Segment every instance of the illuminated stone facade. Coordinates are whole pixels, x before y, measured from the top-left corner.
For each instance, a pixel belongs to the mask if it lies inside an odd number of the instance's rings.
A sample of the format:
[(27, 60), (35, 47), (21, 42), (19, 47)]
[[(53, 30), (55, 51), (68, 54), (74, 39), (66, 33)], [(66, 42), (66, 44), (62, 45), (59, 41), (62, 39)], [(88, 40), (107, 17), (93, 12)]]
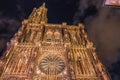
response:
[(45, 6), (45, 4), (43, 4), (40, 8), (36, 9), (36, 7), (31, 14), (28, 19), (27, 19), (22, 22), (22, 26), (15, 35), (13, 39), (12, 38), (11, 46), (6, 52), (3, 66), (2, 67), (1, 76), (1, 80), (110, 80), (109, 76), (104, 67), (99, 60), (96, 54), (95, 49), (93, 46), (92, 42), (88, 39), (87, 35), (84, 30), (84, 25), (80, 24), (78, 26), (70, 25), (65, 24), (67, 23), (57, 24), (51, 24), (47, 23), (47, 10)]

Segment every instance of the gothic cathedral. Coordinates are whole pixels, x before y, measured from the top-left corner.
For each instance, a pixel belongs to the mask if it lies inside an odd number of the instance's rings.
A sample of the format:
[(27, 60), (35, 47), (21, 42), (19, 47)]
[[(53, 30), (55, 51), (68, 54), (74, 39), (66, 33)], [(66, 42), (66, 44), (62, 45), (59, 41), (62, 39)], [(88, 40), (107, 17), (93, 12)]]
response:
[(80, 24), (77, 26), (72, 25), (68, 25), (64, 22), (61, 24), (55, 24), (47, 23), (47, 9), (44, 4), (39, 8), (37, 9), (35, 8), (28, 18), (22, 22), (22, 26), (14, 36), (11, 41), (11, 45), (9, 49), (8, 48), (4, 56), (3, 64), (1, 68), (1, 71), (0, 80), (111, 80), (105, 68), (102, 64), (98, 58), (96, 54), (95, 47), (93, 47), (93, 44), (89, 39), (85, 31), (84, 30), (84, 25)]

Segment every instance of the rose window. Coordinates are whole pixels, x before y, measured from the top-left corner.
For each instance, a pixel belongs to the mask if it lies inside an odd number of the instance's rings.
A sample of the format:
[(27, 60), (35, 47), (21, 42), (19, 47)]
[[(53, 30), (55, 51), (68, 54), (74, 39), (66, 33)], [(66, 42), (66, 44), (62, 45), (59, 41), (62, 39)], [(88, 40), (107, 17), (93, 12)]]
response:
[(44, 57), (43, 57), (40, 62), (40, 65), (39, 66), (42, 72), (46, 74), (58, 74), (62, 72), (65, 68), (65, 64), (63, 59), (57, 55), (48, 55)]

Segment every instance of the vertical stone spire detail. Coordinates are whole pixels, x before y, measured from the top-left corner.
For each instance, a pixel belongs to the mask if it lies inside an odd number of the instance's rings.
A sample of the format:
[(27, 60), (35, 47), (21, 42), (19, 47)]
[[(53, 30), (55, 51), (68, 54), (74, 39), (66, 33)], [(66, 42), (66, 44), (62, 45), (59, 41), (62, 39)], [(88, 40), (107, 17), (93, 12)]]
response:
[(32, 23), (36, 23), (45, 22), (46, 24), (47, 20), (47, 8), (45, 7), (45, 3), (43, 3), (42, 6), (41, 5), (38, 9), (34, 8), (28, 19), (29, 22)]

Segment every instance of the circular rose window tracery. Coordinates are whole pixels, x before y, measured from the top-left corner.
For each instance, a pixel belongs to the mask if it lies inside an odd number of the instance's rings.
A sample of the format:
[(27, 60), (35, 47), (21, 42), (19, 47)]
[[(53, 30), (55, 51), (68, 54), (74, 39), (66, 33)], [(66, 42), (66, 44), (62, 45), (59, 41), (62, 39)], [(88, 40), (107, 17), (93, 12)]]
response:
[(40, 62), (40, 65), (39, 66), (41, 71), (46, 74), (58, 74), (62, 72), (65, 68), (65, 64), (63, 59), (57, 55), (53, 54), (55, 55), (50, 54), (52, 55), (48, 55), (42, 58)]

